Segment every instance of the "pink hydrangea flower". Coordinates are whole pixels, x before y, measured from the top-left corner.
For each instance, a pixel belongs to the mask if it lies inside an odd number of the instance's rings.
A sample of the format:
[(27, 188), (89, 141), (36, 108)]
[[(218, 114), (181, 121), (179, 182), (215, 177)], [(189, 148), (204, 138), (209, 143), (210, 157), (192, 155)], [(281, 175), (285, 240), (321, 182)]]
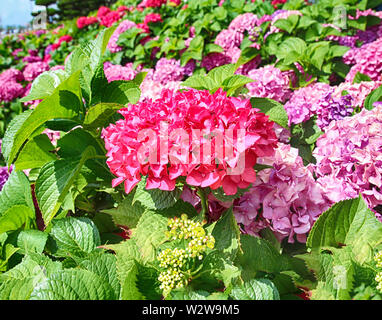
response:
[(32, 81), (44, 72), (49, 70), (50, 69), (49, 65), (45, 62), (34, 62), (36, 63), (31, 63), (26, 66), (23, 72), (24, 77), (26, 81)]
[(184, 78), (185, 72), (184, 68), (180, 66), (180, 61), (175, 59), (173, 59), (161, 58), (157, 63), (155, 69), (154, 75), (153, 76), (153, 80), (159, 82), (163, 84), (165, 84), (170, 81), (180, 81)]
[(23, 95), (25, 90), (21, 84), (14, 81), (6, 81), (0, 80), (0, 102), (10, 102), (17, 98), (22, 97)]
[(201, 66), (202, 68), (206, 68), (207, 72), (215, 68), (226, 64), (230, 64), (232, 62), (232, 58), (223, 53), (219, 53), (215, 52), (207, 55), (202, 59)]
[(152, 76), (148, 74), (143, 82), (140, 87), (141, 91), (141, 95), (140, 100), (141, 102), (151, 100), (156, 100), (160, 98), (161, 96), (162, 91), (166, 89), (175, 92), (182, 88), (182, 82), (180, 81), (168, 81), (167, 83), (163, 84), (160, 82), (152, 80)]
[(248, 74), (248, 78), (249, 77), (255, 81), (246, 85), (249, 90), (249, 95), (255, 97), (271, 98), (279, 102), (284, 102), (291, 96), (290, 83), (289, 85), (290, 80), (288, 74), (282, 72), (277, 68), (272, 65), (268, 65), (258, 69), (251, 70)]
[(250, 34), (252, 33), (258, 22), (258, 18), (255, 14), (251, 13), (246, 13), (244, 14), (239, 15), (234, 19), (232, 20), (228, 28), (228, 29), (237, 31), (243, 33), (246, 31)]
[(289, 120), (289, 125), (294, 124), (298, 124), (309, 120), (316, 112), (316, 105), (322, 96), (330, 90), (330, 85), (323, 83), (315, 83), (308, 86), (299, 89), (294, 91), (290, 99), (284, 106), (287, 112)]
[(214, 43), (220, 46), (224, 49), (226, 50), (230, 49), (234, 47), (239, 47), (242, 41), (244, 36), (243, 33), (232, 29), (223, 29), (217, 36)]
[(258, 159), (260, 163), (274, 166), (273, 168), (263, 170), (258, 173), (258, 178), (249, 192), (245, 194), (239, 199), (235, 201), (234, 208), (234, 212), (237, 222), (243, 226), (243, 231), (255, 236), (259, 236), (259, 231), (267, 227), (273, 231), (280, 241), (287, 237), (289, 242), (293, 243), (295, 235), (298, 242), (306, 242), (306, 236), (321, 213), (325, 211), (330, 206), (331, 202), (327, 199), (323, 190), (319, 184), (315, 181), (311, 172), (307, 167), (305, 167), (301, 158), (298, 154), (298, 150), (290, 146), (279, 143), (274, 157)]
[(129, 81), (134, 79), (138, 72), (137, 70), (133, 69), (133, 63), (129, 63), (125, 65), (127, 66), (115, 65), (105, 66), (104, 69), (105, 75), (109, 83), (110, 82), (120, 80), (122, 80)]
[(352, 105), (357, 106), (361, 108), (364, 106), (364, 102), (367, 96), (373, 91), (382, 85), (382, 81), (361, 81), (363, 82), (353, 84), (348, 82), (344, 82), (334, 88), (333, 97), (340, 98), (344, 90), (352, 97)]
[(334, 202), (356, 197), (361, 193), (371, 208), (375, 207), (382, 204), (382, 141), (381, 137), (382, 127), (382, 105), (376, 104), (375, 108), (369, 111), (364, 109), (358, 114), (352, 117), (348, 117), (342, 120), (333, 122), (325, 129), (325, 134), (320, 137), (317, 142), (317, 146), (313, 153), (317, 161), (314, 170), (319, 182), (327, 192), (327, 196)]
[[(193, 186), (216, 189), (222, 186), (225, 193), (229, 195), (235, 194), (238, 188), (246, 188), (256, 180), (256, 173), (253, 167), (256, 163), (258, 157), (271, 156), (274, 152), (277, 140), (273, 129), (273, 125), (264, 114), (258, 113), (258, 109), (252, 108), (250, 101), (229, 97), (220, 88), (215, 94), (210, 94), (207, 90), (201, 91), (191, 89), (183, 92), (162, 91), (160, 98), (154, 101), (147, 100), (119, 111), (125, 119), (120, 120), (103, 130), (102, 136), (104, 140), (108, 158), (107, 163), (111, 171), (117, 177), (113, 181), (113, 187), (123, 183), (127, 194), (131, 191), (143, 176), (147, 176), (147, 189), (174, 190), (176, 181), (179, 177), (186, 177), (187, 184)], [(206, 143), (214, 147), (219, 140), (214, 134), (206, 140), (205, 135), (199, 137), (196, 130), (214, 132), (221, 132), (221, 136), (226, 144), (232, 145), (232, 156), (228, 157), (221, 154), (212, 155), (209, 163), (205, 158), (203, 162), (197, 159), (198, 150), (203, 150)], [(236, 129), (243, 129), (245, 133), (245, 145), (237, 147), (237, 143), (224, 134), (227, 128)], [(147, 134), (148, 128), (154, 137), (162, 136), (162, 141), (168, 142), (168, 152), (159, 153), (157, 146), (157, 139), (142, 140), (142, 129)], [(235, 168), (239, 161), (245, 155), (245, 166), (240, 174), (229, 174), (230, 168)], [(168, 139), (163, 139), (163, 123), (167, 124)], [(188, 137), (178, 133), (179, 129), (183, 129), (187, 133)], [(152, 157), (158, 158), (153, 162)]]
[(363, 74), (368, 75), (372, 80), (376, 81), (380, 81), (382, 77), (382, 38), (375, 41), (364, 45), (360, 48), (353, 49), (348, 52), (344, 55), (344, 61), (347, 63), (354, 64), (345, 79), (347, 83), (348, 82), (352, 83), (356, 74), (359, 72)]
[(16, 82), (23, 81), (24, 79), (24, 77), (21, 71), (18, 70), (13, 68), (11, 68), (4, 71), (0, 74), (0, 81), (7, 82), (11, 81)]

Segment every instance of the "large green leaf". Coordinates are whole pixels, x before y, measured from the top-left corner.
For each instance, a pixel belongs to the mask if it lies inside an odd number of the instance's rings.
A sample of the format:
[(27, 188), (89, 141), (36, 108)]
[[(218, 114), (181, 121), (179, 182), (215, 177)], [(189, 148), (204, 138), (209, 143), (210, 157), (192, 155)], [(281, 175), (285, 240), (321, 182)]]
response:
[(113, 103), (99, 103), (99, 104), (92, 106), (88, 111), (85, 117), (85, 119), (83, 125), (86, 129), (97, 129), (95, 128), (103, 127), (108, 122), (109, 118), (122, 108), (124, 108), (124, 106), (119, 104)]
[(12, 269), (0, 275), (0, 300), (28, 300), (35, 286), (36, 286), (47, 278), (45, 277), (57, 272), (61, 272), (62, 268), (61, 263), (52, 261), (48, 258), (42, 255), (30, 254), (23, 258), (22, 262)]
[(53, 161), (48, 163), (42, 167), (36, 182), (35, 189), (37, 199), (45, 224), (48, 225), (57, 212), (58, 212), (75, 180), (78, 176), (82, 167), (86, 161), (96, 154), (93, 146), (89, 146), (83, 153), (81, 157)]
[(8, 164), (10, 165), (9, 160), (15, 137), (15, 136), (20, 129), (33, 111), (34, 110), (28, 110), (18, 115), (12, 120), (8, 126), (1, 144), (1, 151), (3, 156), (7, 163)]
[(29, 95), (21, 99), (20, 102), (26, 102), (34, 100), (41, 100), (51, 95), (54, 91), (67, 77), (67, 76), (64, 70), (59, 69), (59, 70), (48, 71), (43, 73), (36, 78), (33, 82)]
[(221, 218), (216, 224), (212, 232), (215, 239), (215, 249), (221, 251), (228, 260), (234, 261), (240, 245), (240, 233), (238, 225), (235, 218), (233, 214), (232, 208), (230, 208)]
[(242, 285), (233, 288), (230, 295), (236, 300), (279, 300), (280, 298), (279, 293), (273, 282), (268, 279), (252, 279), (247, 281)]
[(166, 209), (172, 207), (177, 201), (180, 197), (182, 192), (177, 186), (174, 191), (165, 191), (158, 189), (154, 189), (146, 190), (146, 177), (144, 177), (139, 183), (136, 189), (133, 200), (133, 204), (138, 201), (145, 207), (152, 210), (161, 209)]
[(54, 241), (53, 250), (53, 255), (65, 257), (69, 256), (84, 257), (96, 250), (96, 249), (100, 244), (100, 237), (97, 229), (94, 224), (90, 219), (81, 217), (79, 218), (67, 217), (67, 218), (55, 220), (52, 221), (52, 228), (50, 232), (50, 235)]
[(102, 252), (96, 252), (92, 254), (87, 258), (80, 263), (80, 267), (82, 267), (94, 273), (107, 282), (108, 282), (113, 289), (116, 297), (119, 297), (121, 287), (117, 276), (116, 265), (116, 259), (115, 255), (109, 254)]
[(35, 215), (35, 211), (28, 207), (24, 205), (15, 205), (4, 212), (0, 217), (0, 234), (5, 232), (17, 230), (21, 228), (25, 229), (29, 229), (35, 225), (35, 221), (36, 217)]
[(104, 279), (92, 272), (82, 269), (69, 269), (54, 273), (36, 286), (31, 294), (30, 300), (114, 300), (118, 298), (110, 284)]
[(352, 245), (354, 254), (356, 255), (357, 261), (361, 262), (369, 259), (375, 247), (382, 243), (382, 224), (376, 218), (374, 214), (368, 207), (360, 195), (359, 198), (342, 201), (334, 205), (328, 210), (321, 215), (314, 225), (307, 240), (307, 247), (311, 248), (315, 250), (324, 247), (340, 247), (344, 245)]
[(24, 173), (19, 171), (13, 171), (10, 176), (8, 180), (0, 193), (0, 216), (2, 216), (6, 211), (14, 206), (18, 205), (22, 205), (28, 207), (32, 210), (34, 210), (34, 206), (32, 196), (30, 184), (28, 179)]
[(243, 271), (242, 275), (244, 280), (254, 278), (258, 272), (277, 273), (288, 269), (288, 260), (278, 252), (271, 243), (263, 239), (247, 235), (241, 235), (241, 244), (243, 253), (238, 256), (237, 260), (242, 267)]
[(12, 163), (22, 146), (31, 136), (33, 132), (49, 120), (56, 119), (77, 119), (82, 108), (81, 94), (79, 80), (79, 73), (75, 73), (62, 83), (54, 90), (53, 94), (40, 103), (22, 124), (14, 134), (12, 138), (8, 137), (12, 141), (7, 162)]
[(142, 258), (143, 262), (151, 262), (155, 260), (156, 254), (156, 248), (161, 244), (167, 240), (165, 233), (167, 229), (167, 225), (168, 219), (163, 216), (150, 211), (146, 211), (142, 216), (134, 230), (132, 238), (135, 242), (138, 248)]
[(55, 148), (52, 144), (49, 138), (46, 134), (42, 134), (35, 137), (27, 142), (25, 146), (20, 153), (15, 163), (16, 170), (20, 170), (31, 169), (41, 167), (48, 162), (56, 160), (57, 158), (53, 152)]
[(123, 201), (117, 208), (105, 210), (102, 211), (112, 216), (114, 222), (116, 225), (125, 226), (131, 229), (136, 227), (138, 222), (145, 210), (145, 209), (140, 202), (132, 203), (133, 198), (135, 193), (131, 192)]
[(266, 98), (258, 98), (254, 97), (252, 98), (251, 99), (251, 103), (254, 108), (260, 109), (261, 112), (269, 116), (269, 119), (274, 122), (287, 129), (289, 128), (288, 125), (288, 116), (285, 109), (284, 109), (283, 105), (274, 100)]
[(369, 94), (366, 98), (364, 104), (365, 109), (370, 110), (371, 110), (375, 107), (373, 105), (374, 103), (382, 100), (382, 86), (380, 86)]

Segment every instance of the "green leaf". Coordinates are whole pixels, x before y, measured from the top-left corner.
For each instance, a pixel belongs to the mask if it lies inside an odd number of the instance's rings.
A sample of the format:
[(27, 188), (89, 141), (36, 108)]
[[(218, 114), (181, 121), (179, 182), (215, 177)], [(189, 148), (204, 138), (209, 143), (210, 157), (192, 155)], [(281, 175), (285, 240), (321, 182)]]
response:
[(340, 247), (344, 245), (352, 245), (356, 260), (360, 263), (371, 260), (373, 253), (373, 248), (382, 243), (382, 224), (376, 218), (374, 214), (368, 207), (360, 195), (360, 198), (342, 201), (333, 205), (330, 209), (323, 213), (315, 223), (307, 239), (307, 247), (317, 250), (323, 247)]
[(118, 278), (116, 268), (116, 257), (111, 254), (95, 252), (95, 253), (90, 255), (86, 260), (84, 260), (80, 263), (80, 267), (84, 268), (94, 273), (107, 282), (113, 289), (115, 297), (119, 297), (121, 287)]
[(251, 98), (251, 103), (254, 108), (260, 109), (260, 111), (266, 115), (268, 115), (270, 120), (274, 122), (287, 129), (289, 129), (288, 122), (288, 116), (285, 109), (284, 109), (283, 105), (274, 100), (267, 98), (259, 98), (253, 97), (255, 98)]
[(23, 258), (22, 262), (12, 269), (0, 275), (0, 300), (28, 300), (35, 286), (42, 282), (46, 277), (55, 272), (59, 272), (62, 270), (61, 263), (52, 261), (45, 256), (38, 254), (29, 254)]
[(323, 64), (328, 54), (330, 47), (330, 42), (328, 41), (320, 41), (322, 42), (317, 42), (309, 45), (306, 51), (307, 51), (307, 55), (310, 59), (310, 61), (317, 69), (321, 70)]
[(156, 256), (156, 248), (167, 240), (165, 233), (167, 231), (167, 227), (168, 219), (161, 215), (150, 211), (146, 211), (142, 216), (133, 232), (132, 238), (135, 242), (138, 248), (143, 261), (144, 262), (151, 262), (155, 260)]
[(332, 58), (337, 57), (343, 57), (343, 56), (350, 48), (346, 46), (336, 45), (331, 45), (330, 48), (329, 54)]
[(254, 237), (249, 235), (241, 235), (241, 242), (242, 254), (238, 255), (237, 260), (243, 268), (243, 279), (250, 279), (256, 276), (257, 272), (277, 273), (288, 269), (288, 262), (285, 257), (280, 254), (271, 243), (263, 239)]
[(30, 139), (20, 153), (15, 163), (16, 170), (21, 170), (37, 168), (41, 167), (48, 162), (56, 160), (57, 158), (52, 151), (56, 148), (54, 147), (46, 134), (42, 134), (35, 137), (31, 140)]
[(304, 54), (307, 47), (305, 41), (299, 38), (294, 37), (290, 37), (283, 41), (279, 47), (277, 52), (276, 53), (277, 58), (281, 60), (283, 60), (284, 65), (289, 65), (295, 62), (299, 61), (299, 60)]
[(208, 77), (212, 79), (216, 85), (216, 89), (221, 86), (225, 80), (233, 76), (237, 68), (235, 64), (227, 64), (213, 69), (208, 73)]
[(174, 191), (165, 191), (158, 189), (152, 189), (148, 190), (145, 188), (146, 184), (146, 177), (144, 177), (139, 183), (136, 189), (132, 203), (135, 204), (138, 200), (145, 208), (156, 210), (166, 209), (171, 207), (177, 202), (181, 195), (182, 192), (177, 186)]
[(254, 82), (254, 80), (248, 77), (241, 75), (234, 75), (224, 80), (222, 84), (223, 86), (224, 91), (225, 91), (229, 94), (227, 95), (231, 95), (239, 88), (240, 88), (249, 83)]
[(364, 81), (372, 81), (370, 77), (367, 75), (363, 74), (359, 72), (358, 71), (353, 80), (353, 84), (358, 83), (360, 83)]
[(10, 176), (8, 180), (0, 193), (0, 216), (4, 215), (7, 210), (13, 207), (18, 205), (25, 206), (34, 211), (34, 206), (32, 196), (30, 184), (28, 179), (24, 173), (19, 171), (13, 171)]
[(20, 250), (19, 252), (23, 254), (34, 253), (42, 254), (42, 253), (44, 249), (48, 238), (48, 234), (38, 230), (24, 230), (26, 231), (21, 231), (17, 236), (17, 246), (18, 248), (19, 246)]
[(90, 219), (81, 217), (78, 218), (68, 217), (67, 218), (55, 220), (52, 221), (52, 228), (50, 232), (50, 235), (54, 241), (55, 251), (52, 253), (56, 256), (66, 257), (72, 255), (78, 257), (84, 257), (96, 250), (96, 249), (100, 244), (100, 237), (97, 229), (94, 224)]
[(280, 300), (280, 297), (278, 291), (273, 282), (267, 279), (251, 279), (240, 286), (234, 287), (231, 292), (230, 296), (236, 300)]
[(34, 131), (49, 120), (60, 118), (63, 119), (76, 119), (78, 116), (82, 108), (82, 102), (80, 99), (81, 95), (79, 83), (79, 73), (75, 73), (70, 77), (59, 85), (54, 91), (54, 93), (38, 105), (23, 123), (14, 135), (11, 148), (7, 159), (8, 163), (12, 163), (25, 141), (29, 139)]
[(240, 244), (240, 233), (238, 225), (234, 216), (232, 208), (230, 208), (218, 221), (215, 226), (212, 232), (216, 242), (215, 249), (221, 251), (226, 259), (233, 261), (235, 260)]
[(67, 78), (67, 76), (64, 70), (54, 70), (45, 72), (40, 75), (33, 81), (32, 86), (30, 92), (28, 96), (21, 99), (20, 102), (26, 102), (36, 100), (40, 100), (44, 99), (53, 94), (54, 90)]
[(236, 63), (236, 67), (238, 68), (242, 65), (246, 64), (247, 63), (253, 59), (259, 54), (259, 50), (253, 47), (247, 47), (242, 50), (239, 58), (237, 62)]
[(113, 289), (107, 281), (94, 273), (83, 269), (70, 269), (55, 273), (54, 273), (48, 277), (42, 282), (36, 286), (31, 294), (30, 300), (113, 300), (117, 299)]
[(128, 103), (135, 104), (139, 101), (141, 92), (137, 83), (134, 79), (130, 81), (114, 81), (107, 85), (107, 87), (103, 89), (103, 94), (101, 100), (98, 102), (110, 103), (122, 105), (127, 106)]
[(83, 153), (81, 157), (50, 162), (43, 166), (36, 182), (35, 188), (36, 196), (45, 224), (48, 225), (60, 208), (75, 180), (78, 176), (81, 169), (85, 162), (95, 154), (95, 149), (90, 145)]
[(199, 90), (213, 90), (213, 89), (218, 87), (218, 84), (213, 80), (208, 77), (208, 76), (195, 75), (186, 79), (182, 84), (184, 87), (188, 87), (193, 88)]
[(122, 105), (111, 103), (100, 103), (90, 108), (86, 114), (85, 119), (83, 125), (85, 129), (89, 130), (96, 129), (102, 127), (107, 123), (111, 116), (115, 114), (115, 112), (125, 107)]
[(15, 205), (3, 213), (0, 217), (0, 234), (5, 232), (18, 230), (19, 228), (28, 229), (35, 225), (35, 214), (34, 210), (33, 210), (28, 207), (24, 205)]
[(220, 53), (224, 51), (224, 49), (220, 46), (216, 44), (212, 43), (208, 44), (207, 44), (205, 48), (205, 54), (214, 53), (212, 52)]
[(72, 130), (66, 134), (60, 139), (59, 139), (57, 143), (58, 151), (58, 155), (62, 158), (69, 158), (78, 157), (82, 155), (84, 151), (87, 147), (91, 146), (95, 149), (97, 154), (104, 154), (104, 150), (102, 150), (97, 142), (96, 138), (95, 138), (88, 132), (81, 128), (76, 129)]
[(370, 110), (371, 110), (375, 107), (373, 105), (375, 102), (382, 101), (382, 86), (380, 86), (369, 94), (366, 98), (364, 104), (365, 109)]
[(113, 220), (116, 225), (125, 226), (131, 229), (135, 228), (138, 222), (145, 210), (145, 209), (140, 202), (132, 203), (133, 201), (134, 194), (133, 192), (129, 194), (117, 208), (106, 210), (101, 211), (108, 214), (110, 214)]
[(25, 122), (29, 117), (33, 110), (28, 110), (18, 115), (12, 120), (8, 126), (3, 139), (2, 138), (1, 151), (2, 153), (4, 158), (8, 165), (10, 165), (9, 158), (11, 152), (15, 137), (17, 133), (24, 124)]

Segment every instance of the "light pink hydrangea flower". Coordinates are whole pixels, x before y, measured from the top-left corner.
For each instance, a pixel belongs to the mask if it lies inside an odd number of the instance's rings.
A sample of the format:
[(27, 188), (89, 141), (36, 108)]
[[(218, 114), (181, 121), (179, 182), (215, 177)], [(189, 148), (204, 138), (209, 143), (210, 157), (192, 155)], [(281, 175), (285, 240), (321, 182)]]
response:
[(352, 97), (352, 105), (362, 108), (365, 100), (368, 95), (373, 91), (382, 85), (382, 81), (361, 81), (363, 82), (353, 84), (348, 82), (344, 82), (334, 88), (333, 95), (334, 98), (339, 98), (342, 96), (342, 92), (345, 91)]
[(248, 77), (252, 78), (255, 81), (246, 85), (249, 90), (249, 95), (253, 97), (260, 97), (273, 99), (279, 102), (285, 102), (289, 98), (291, 94), (290, 85), (290, 80), (288, 74), (284, 73), (277, 68), (272, 65), (267, 65), (267, 66), (257, 69), (252, 70), (248, 73)]
[(249, 192), (245, 194), (239, 199), (235, 201), (234, 208), (234, 212), (237, 222), (243, 225), (243, 231), (255, 236), (259, 236), (259, 231), (267, 227), (273, 231), (280, 241), (286, 238), (293, 244), (295, 235), (298, 242), (306, 242), (306, 236), (321, 213), (328, 209), (331, 203), (326, 197), (324, 192), (320, 186), (314, 179), (311, 170), (304, 166), (302, 159), (298, 155), (298, 150), (280, 142), (274, 157), (263, 158), (259, 162), (263, 164), (272, 165), (273, 169), (267, 169), (263, 170), (258, 173), (258, 178)]
[(294, 124), (298, 124), (309, 120), (316, 112), (315, 106), (322, 96), (329, 91), (331, 87), (327, 84), (323, 83), (314, 83), (307, 86), (294, 91), (290, 99), (284, 106), (287, 112), (289, 120), (289, 125)]
[(317, 146), (313, 153), (317, 161), (314, 170), (319, 182), (327, 192), (328, 197), (333, 201), (337, 202), (341, 200), (357, 197), (361, 192), (371, 209), (382, 204), (382, 134), (382, 105), (377, 103), (375, 108), (370, 111), (364, 109), (358, 114), (352, 117), (348, 117), (342, 120), (331, 123), (325, 130), (325, 134), (320, 137), (317, 142)]
[(26, 81), (32, 81), (38, 77), (38, 76), (44, 72), (49, 70), (50, 69), (49, 65), (45, 62), (33, 62), (35, 63), (31, 63), (26, 66), (23, 72), (24, 77)]

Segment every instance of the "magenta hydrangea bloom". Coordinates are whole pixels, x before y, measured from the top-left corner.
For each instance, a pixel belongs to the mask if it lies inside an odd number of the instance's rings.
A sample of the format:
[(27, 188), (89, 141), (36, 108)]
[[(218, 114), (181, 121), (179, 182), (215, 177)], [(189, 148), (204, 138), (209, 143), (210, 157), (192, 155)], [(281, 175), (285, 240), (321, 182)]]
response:
[(334, 202), (356, 197), (361, 193), (371, 208), (375, 207), (382, 204), (382, 141), (381, 137), (382, 127), (382, 105), (376, 104), (375, 108), (369, 111), (364, 109), (358, 114), (352, 117), (348, 117), (342, 120), (333, 122), (325, 129), (325, 134), (320, 137), (317, 142), (317, 146), (313, 153), (317, 161), (314, 170), (319, 182), (327, 192), (327, 196)]
[(26, 66), (23, 72), (24, 77), (26, 81), (32, 81), (44, 72), (49, 70), (50, 69), (49, 65), (45, 62), (33, 62), (35, 63), (31, 63)]
[(14, 81), (0, 81), (0, 102), (10, 102), (17, 98), (19, 98), (23, 96), (25, 90), (21, 84)]
[(109, 52), (115, 53), (121, 51), (122, 51), (123, 48), (117, 44), (120, 35), (125, 32), (129, 29), (137, 26), (135, 23), (129, 20), (123, 20), (118, 26), (111, 37), (108, 43), (107, 48), (111, 51)]
[(201, 66), (202, 68), (206, 68), (207, 72), (215, 68), (226, 64), (230, 64), (232, 62), (232, 58), (223, 53), (220, 53), (214, 52), (207, 55), (202, 59)]
[(8, 82), (11, 81), (16, 82), (23, 81), (24, 79), (24, 77), (21, 71), (18, 70), (13, 68), (11, 68), (6, 70), (0, 74), (0, 81)]
[(298, 242), (306, 242), (306, 236), (321, 213), (325, 211), (331, 204), (320, 185), (314, 179), (311, 171), (305, 167), (301, 158), (298, 154), (298, 150), (288, 145), (280, 143), (273, 157), (264, 158), (259, 161), (263, 164), (272, 165), (273, 168), (263, 170), (258, 173), (258, 178), (250, 190), (234, 203), (234, 212), (237, 222), (243, 226), (243, 231), (254, 236), (259, 236), (259, 231), (267, 227), (271, 229), (280, 241), (287, 237), (289, 242), (293, 243), (295, 235)]
[(315, 83), (305, 87), (301, 88), (293, 92), (293, 93), (290, 99), (284, 106), (287, 112), (289, 120), (289, 125), (294, 124), (298, 124), (309, 120), (316, 112), (316, 104), (322, 96), (327, 93), (330, 89), (330, 85), (323, 83)]
[(257, 97), (270, 98), (280, 102), (285, 102), (289, 98), (291, 94), (290, 85), (290, 80), (288, 74), (284, 73), (277, 68), (272, 65), (267, 65), (267, 66), (257, 69), (252, 70), (248, 72), (248, 76), (255, 81), (246, 85), (249, 91), (249, 95), (253, 97)]

